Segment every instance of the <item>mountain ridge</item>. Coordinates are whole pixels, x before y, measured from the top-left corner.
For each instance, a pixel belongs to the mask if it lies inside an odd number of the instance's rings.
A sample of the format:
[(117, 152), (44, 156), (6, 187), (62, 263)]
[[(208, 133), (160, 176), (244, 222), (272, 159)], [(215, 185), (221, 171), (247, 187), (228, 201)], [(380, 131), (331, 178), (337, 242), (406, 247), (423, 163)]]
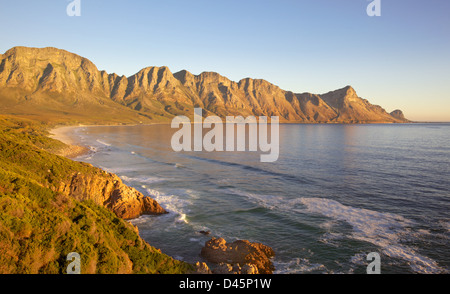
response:
[(181, 115), (192, 117), (194, 107), (203, 107), (205, 115), (216, 115), (223, 117), (228, 115), (257, 116), (279, 116), (282, 123), (399, 123), (408, 122), (400, 109), (389, 113), (380, 106), (372, 105), (369, 101), (358, 96), (355, 90), (349, 86), (323, 94), (295, 93), (283, 89), (263, 79), (244, 78), (237, 82), (215, 72), (206, 71), (196, 75), (184, 69), (173, 74), (167, 66), (158, 67), (154, 66), (146, 67), (128, 77), (100, 70), (88, 59), (68, 51), (52, 47), (41, 48), (13, 47), (0, 56), (0, 113), (50, 117), (56, 120), (63, 120), (69, 118), (74, 121), (100, 123), (105, 121), (126, 123), (169, 122), (174, 116)]

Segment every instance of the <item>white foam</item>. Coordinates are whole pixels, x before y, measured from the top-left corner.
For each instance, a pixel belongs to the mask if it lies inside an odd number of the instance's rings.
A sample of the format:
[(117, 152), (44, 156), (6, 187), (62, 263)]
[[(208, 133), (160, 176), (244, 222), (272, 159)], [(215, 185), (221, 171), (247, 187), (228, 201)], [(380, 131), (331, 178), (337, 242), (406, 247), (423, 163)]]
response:
[[(145, 176), (129, 177), (125, 175), (120, 175), (120, 178), (125, 181), (128, 182), (138, 182), (146, 184), (150, 184), (164, 181), (167, 179), (159, 177)], [(145, 185), (141, 185), (141, 187), (146, 188)]]
[(447, 230), (447, 232), (450, 232), (450, 222), (448, 221), (440, 221), (439, 224), (441, 227)]
[(350, 260), (353, 264), (360, 265), (364, 266), (367, 265), (367, 260), (366, 262), (367, 254), (363, 253), (357, 253), (356, 255), (352, 256)]
[(356, 254), (350, 258), (350, 269), (349, 267), (348, 272), (349, 274), (353, 274), (355, 271), (355, 265), (358, 266), (366, 267), (368, 264), (367, 257), (367, 253), (358, 253)]
[(177, 222), (184, 223), (188, 224), (190, 222), (187, 219), (187, 215), (184, 213), (180, 213), (179, 215), (179, 219), (178, 217)]
[(325, 233), (319, 241), (319, 242), (337, 247), (339, 247), (341, 240), (342, 240), (346, 237), (344, 235), (339, 233), (328, 232), (326, 233)]
[(243, 191), (236, 189), (230, 188), (226, 190), (232, 194), (241, 196), (245, 197), (252, 202), (262, 207), (272, 210), (280, 209), (283, 210), (288, 210), (292, 208), (289, 203), (280, 196), (271, 195), (267, 195), (257, 194)]
[(411, 248), (400, 243), (403, 236), (411, 231), (411, 227), (414, 226), (414, 222), (396, 214), (380, 212), (371, 210), (346, 206), (334, 200), (319, 198), (301, 198), (301, 202), (306, 206), (308, 212), (320, 214), (333, 219), (346, 222), (352, 226), (354, 233), (350, 236), (345, 236), (358, 240), (368, 242), (380, 247), (385, 255), (394, 258), (399, 258), (408, 261), (414, 272), (421, 273), (439, 273), (443, 271), (434, 260), (419, 254)]
[(101, 144), (105, 146), (111, 146), (111, 144), (109, 144), (99, 139), (97, 139), (96, 142)]
[[(410, 265), (413, 271), (420, 273), (435, 273), (446, 272), (435, 261), (418, 253), (412, 248), (401, 244), (401, 240), (413, 239), (417, 239), (417, 234), (423, 235), (426, 231), (422, 230), (414, 231), (415, 222), (407, 219), (399, 215), (385, 212), (379, 212), (371, 210), (344, 205), (335, 200), (320, 198), (309, 198), (283, 199), (283, 197), (270, 195), (264, 195), (246, 192), (236, 189), (228, 189), (229, 193), (245, 197), (254, 203), (271, 210), (293, 213), (314, 213), (323, 215), (331, 219), (324, 222), (321, 227), (329, 231), (318, 241), (338, 247), (340, 239), (345, 237), (367, 242), (373, 244), (382, 248), (384, 254), (390, 257), (406, 260)], [(336, 221), (344, 221), (352, 226), (353, 231), (350, 236), (345, 236), (334, 232), (330, 232), (331, 228), (336, 224)], [(298, 207), (298, 203), (306, 206), (306, 210)], [(448, 223), (443, 225), (445, 228)]]
[(326, 267), (321, 264), (311, 263), (308, 259), (304, 258), (296, 258), (286, 262), (281, 262), (274, 260), (273, 263), (276, 269), (274, 274), (298, 274), (311, 272), (315, 271), (326, 272)]
[(176, 195), (166, 195), (158, 191), (153, 189), (147, 188), (146, 190), (148, 194), (168, 211), (173, 213), (176, 217), (175, 221), (178, 223), (183, 223), (188, 224), (189, 222), (188, 217), (187, 219), (188, 206), (193, 204), (188, 200), (182, 198)]

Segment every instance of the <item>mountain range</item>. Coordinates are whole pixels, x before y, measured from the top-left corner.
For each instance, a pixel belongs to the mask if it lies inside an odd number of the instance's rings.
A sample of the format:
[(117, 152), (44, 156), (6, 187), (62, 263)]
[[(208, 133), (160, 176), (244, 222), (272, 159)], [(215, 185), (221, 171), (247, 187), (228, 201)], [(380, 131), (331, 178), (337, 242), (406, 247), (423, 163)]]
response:
[(192, 117), (194, 107), (203, 108), (204, 115), (233, 116), (279, 116), (280, 122), (291, 123), (399, 123), (408, 122), (400, 109), (389, 113), (384, 109), (358, 96), (355, 90), (350, 86), (323, 94), (299, 93), (284, 90), (266, 80), (246, 78), (236, 82), (214, 72), (205, 72), (195, 75), (185, 70), (173, 73), (166, 67), (148, 67), (129, 77), (101, 71), (88, 59), (67, 51), (51, 47), (43, 48), (15, 47), (0, 55), (0, 114), (5, 114), (36, 118), (46, 121), (79, 123), (132, 123), (169, 122), (174, 116), (181, 115)]

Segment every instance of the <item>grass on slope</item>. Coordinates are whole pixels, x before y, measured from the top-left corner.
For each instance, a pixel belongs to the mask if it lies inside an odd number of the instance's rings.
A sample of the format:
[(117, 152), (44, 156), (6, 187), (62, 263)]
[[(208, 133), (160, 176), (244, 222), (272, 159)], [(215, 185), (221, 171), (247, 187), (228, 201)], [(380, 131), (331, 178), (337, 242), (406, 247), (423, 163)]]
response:
[(176, 260), (162, 253), (142, 240), (131, 224), (116, 217), (113, 213), (89, 200), (80, 202), (57, 192), (52, 188), (74, 171), (85, 173), (98, 173), (98, 170), (88, 165), (57, 156), (47, 151), (60, 149), (64, 144), (45, 136), (45, 125), (20, 119), (0, 117), (0, 273), (46, 273), (50, 274), (65, 273), (69, 263), (66, 259), (68, 252), (78, 252), (81, 257), (81, 273), (186, 273), (192, 268), (189, 264)]

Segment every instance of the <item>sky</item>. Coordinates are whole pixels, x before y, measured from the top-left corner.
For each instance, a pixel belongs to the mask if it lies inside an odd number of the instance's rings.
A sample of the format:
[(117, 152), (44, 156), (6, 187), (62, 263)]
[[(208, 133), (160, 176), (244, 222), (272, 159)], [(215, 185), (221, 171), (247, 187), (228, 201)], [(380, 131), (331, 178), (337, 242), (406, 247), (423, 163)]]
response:
[(319, 94), (351, 85), (359, 96), (390, 111), (401, 109), (409, 119), (417, 121), (450, 121), (450, 0), (380, 0), (380, 16), (369, 16), (366, 11), (372, 0), (178, 0), (79, 0), (81, 16), (69, 16), (66, 8), (73, 0), (0, 0), (0, 54), (15, 46), (44, 47), (55, 47), (75, 53), (91, 60), (100, 70), (129, 76), (148, 66), (168, 66), (173, 73), (184, 69), (194, 74), (212, 70), (234, 81), (249, 77), (264, 79), (284, 89), (297, 93), (309, 92)]

